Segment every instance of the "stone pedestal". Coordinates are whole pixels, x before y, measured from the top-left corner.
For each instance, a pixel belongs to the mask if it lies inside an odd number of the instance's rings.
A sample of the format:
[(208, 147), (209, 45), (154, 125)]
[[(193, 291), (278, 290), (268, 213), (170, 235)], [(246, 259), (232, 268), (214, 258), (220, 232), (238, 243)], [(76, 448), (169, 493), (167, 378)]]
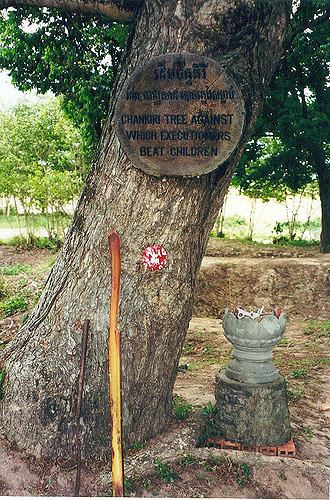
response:
[(288, 405), (287, 401), (285, 381), (272, 362), (272, 349), (284, 334), (286, 323), (285, 315), (266, 314), (253, 317), (252, 313), (242, 310), (243, 314), (239, 317), (226, 309), (223, 321), (224, 334), (234, 347), (232, 359), (226, 368), (216, 376), (216, 402), (219, 413), (218, 420), (218, 435), (227, 440), (251, 446), (272, 446), (281, 445), (289, 441), (291, 437)]
[(252, 384), (244, 383), (228, 378), (224, 369), (216, 377), (216, 388), (215, 393), (218, 411), (218, 435), (226, 440), (252, 446), (272, 446), (284, 444), (290, 440), (291, 435), (289, 415), (284, 378), (278, 375), (274, 382), (259, 384)]

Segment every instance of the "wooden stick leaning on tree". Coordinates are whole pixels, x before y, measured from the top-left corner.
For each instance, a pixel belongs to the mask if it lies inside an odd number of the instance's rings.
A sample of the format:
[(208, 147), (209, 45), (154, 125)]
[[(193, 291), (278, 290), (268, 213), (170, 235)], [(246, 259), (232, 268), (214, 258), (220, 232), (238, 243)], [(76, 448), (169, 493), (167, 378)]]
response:
[(124, 479), (122, 449), (122, 430), (121, 407), (121, 359), (120, 336), (118, 329), (118, 318), (120, 285), (121, 260), (120, 251), (120, 238), (116, 232), (112, 232), (109, 236), (109, 240), (111, 261), (111, 288), (110, 311), (109, 351), (109, 373), (110, 395), (111, 428), (112, 436), (111, 442), (112, 444), (112, 474), (113, 496), (120, 497), (124, 497)]

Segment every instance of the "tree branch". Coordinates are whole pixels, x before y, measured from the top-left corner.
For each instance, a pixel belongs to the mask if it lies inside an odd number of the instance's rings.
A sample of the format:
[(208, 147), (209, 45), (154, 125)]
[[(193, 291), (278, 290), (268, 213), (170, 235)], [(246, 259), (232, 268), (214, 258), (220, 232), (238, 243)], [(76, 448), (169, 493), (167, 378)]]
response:
[(140, 0), (132, 1), (134, 0), (0, 0), (0, 9), (5, 9), (9, 7), (26, 7), (30, 6), (39, 7), (58, 8), (58, 9), (97, 14), (101, 14), (121, 23), (129, 23), (133, 21), (137, 12), (140, 8), (143, 2)]

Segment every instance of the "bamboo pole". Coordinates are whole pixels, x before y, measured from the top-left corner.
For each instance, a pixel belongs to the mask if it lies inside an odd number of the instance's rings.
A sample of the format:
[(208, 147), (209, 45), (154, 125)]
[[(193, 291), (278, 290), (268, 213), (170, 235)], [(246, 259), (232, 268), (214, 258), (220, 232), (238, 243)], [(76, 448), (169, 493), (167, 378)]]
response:
[(119, 307), (120, 285), (121, 260), (120, 251), (120, 240), (119, 236), (116, 232), (112, 232), (109, 236), (109, 241), (111, 261), (111, 289), (110, 310), (109, 349), (109, 373), (110, 395), (110, 406), (112, 437), (111, 441), (112, 447), (112, 477), (113, 497), (124, 497), (124, 479), (122, 449), (122, 430), (121, 407), (121, 357), (120, 334), (118, 330), (118, 313)]

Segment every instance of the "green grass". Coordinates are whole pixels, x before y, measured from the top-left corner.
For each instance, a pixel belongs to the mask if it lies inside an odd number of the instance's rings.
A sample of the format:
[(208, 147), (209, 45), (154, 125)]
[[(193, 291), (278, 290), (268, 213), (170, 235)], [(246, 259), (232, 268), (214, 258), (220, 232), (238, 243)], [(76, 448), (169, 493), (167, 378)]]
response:
[(0, 319), (25, 311), (36, 303), (42, 292), (44, 279), (44, 276), (53, 264), (56, 257), (55, 255), (51, 255), (40, 261), (40, 263), (33, 267), (27, 264), (16, 263), (11, 265), (0, 267)]
[(221, 433), (218, 422), (218, 409), (213, 403), (210, 402), (202, 409), (201, 414), (201, 426), (199, 435), (197, 441), (197, 446), (201, 447), (205, 445), (208, 438), (213, 437), (219, 437)]
[[(19, 229), (18, 218), (21, 227), (24, 228), (25, 226), (25, 219), (24, 215), (11, 215), (7, 216), (0, 214), (0, 228), (5, 229)], [(30, 214), (29, 217), (29, 223), (31, 227), (35, 230), (42, 229), (46, 229), (48, 224), (47, 223), (51, 220), (50, 216), (39, 214)], [(58, 213), (55, 216), (58, 221), (62, 221), (63, 223), (67, 223), (71, 220), (70, 216)]]
[(132, 449), (136, 450), (140, 450), (146, 447), (146, 441), (136, 441), (132, 443), (131, 448)]
[(2, 300), (7, 294), (7, 289), (6, 284), (3, 278), (0, 275), (0, 300)]
[(212, 356), (203, 356), (203, 358), (198, 360), (189, 362), (189, 366), (188, 368), (189, 372), (194, 373), (195, 373), (199, 370), (211, 364), (216, 365), (218, 365), (220, 369), (226, 365), (228, 361), (230, 356), (222, 357), (214, 356), (210, 355)]
[(299, 389), (291, 387), (287, 387), (286, 391), (287, 393), (288, 400), (292, 402), (296, 402), (303, 398), (305, 394), (305, 390), (303, 388), (299, 388)]
[(156, 462), (156, 469), (158, 477), (167, 484), (174, 483), (178, 478), (177, 474), (170, 468), (171, 467), (159, 459), (157, 459)]
[(250, 480), (252, 476), (252, 472), (250, 467), (248, 464), (244, 463), (242, 463), (239, 468), (239, 470), (236, 477), (236, 482), (241, 486), (243, 486), (247, 484)]
[(183, 346), (182, 353), (186, 355), (189, 355), (194, 353), (194, 349), (192, 345), (189, 342), (187, 343)]
[(193, 405), (185, 401), (181, 396), (177, 395), (176, 394), (173, 398), (172, 407), (173, 414), (176, 419), (179, 420), (186, 420), (190, 415), (193, 408)]
[(228, 242), (232, 241), (241, 243), (245, 245), (251, 246), (262, 249), (269, 249), (288, 246), (289, 247), (310, 247), (314, 248), (319, 246), (320, 243), (319, 240), (301, 240), (297, 239), (292, 241), (285, 238), (277, 241), (276, 243), (272, 242), (268, 242), (258, 241), (261, 237), (266, 241), (271, 238), (271, 234), (263, 234), (262, 236), (258, 235), (258, 240), (251, 240), (243, 236), (241, 232), (236, 233), (235, 231), (228, 233), (225, 237), (217, 238), (213, 230), (210, 234), (210, 237), (213, 238)]
[[(0, 215), (0, 228), (6, 229), (10, 229), (17, 228), (18, 230), (18, 218), (22, 229), (25, 225), (25, 219), (23, 214), (18, 216), (14, 215), (4, 216), (6, 215)], [(36, 214), (30, 216), (31, 226), (37, 229), (39, 229), (47, 227), (47, 219), (44, 215)]]
[[(305, 227), (304, 223), (296, 222), (296, 239), (291, 241), (289, 235), (287, 224), (285, 221), (277, 223), (273, 228), (270, 223), (262, 226), (262, 227), (256, 222), (254, 227), (252, 240), (248, 237), (249, 227), (247, 219), (238, 214), (226, 217), (225, 216), (222, 235), (216, 236), (216, 224), (210, 234), (211, 237), (228, 240), (238, 240), (246, 244), (262, 244), (262, 241), (272, 240), (274, 246), (282, 245), (286, 246), (305, 247), (319, 245), (318, 236), (321, 228), (320, 219), (310, 220), (307, 230), (312, 239), (300, 239), (302, 232)], [(271, 243), (266, 243), (267, 246), (271, 246)]]
[(277, 346), (288, 346), (290, 344), (290, 340), (286, 337), (284, 337), (278, 342)]
[(326, 356), (322, 356), (323, 352), (321, 347), (316, 354), (299, 358), (289, 358), (284, 355), (281, 356), (281, 351), (277, 351), (274, 361), (275, 366), (279, 368), (284, 374), (288, 374), (291, 372), (296, 372), (304, 370), (308, 371), (315, 368), (324, 367), (328, 366), (330, 363), (330, 358)]
[(26, 273), (31, 271), (31, 266), (26, 264), (13, 264), (15, 265), (3, 266), (5, 267), (0, 267), (0, 274), (2, 275), (11, 276), (18, 275), (22, 273)]
[(194, 457), (189, 453), (188, 453), (184, 455), (181, 460), (180, 463), (182, 466), (186, 466), (194, 464), (196, 461)]
[(290, 372), (289, 375), (290, 376), (293, 378), (297, 379), (302, 378), (306, 378), (307, 376), (307, 369), (301, 368), (302, 369), (297, 369)]
[(0, 316), (7, 317), (12, 315), (18, 312), (21, 312), (26, 310), (28, 306), (28, 304), (26, 300), (22, 295), (19, 294), (15, 296), (7, 299), (5, 299), (0, 302)]
[(309, 321), (307, 325), (304, 330), (304, 334), (307, 335), (312, 335), (316, 337), (316, 338), (325, 337), (330, 337), (330, 321)]
[(306, 426), (302, 426), (297, 432), (297, 434), (302, 436), (307, 439), (312, 439), (314, 436), (314, 432), (311, 426), (307, 425)]

